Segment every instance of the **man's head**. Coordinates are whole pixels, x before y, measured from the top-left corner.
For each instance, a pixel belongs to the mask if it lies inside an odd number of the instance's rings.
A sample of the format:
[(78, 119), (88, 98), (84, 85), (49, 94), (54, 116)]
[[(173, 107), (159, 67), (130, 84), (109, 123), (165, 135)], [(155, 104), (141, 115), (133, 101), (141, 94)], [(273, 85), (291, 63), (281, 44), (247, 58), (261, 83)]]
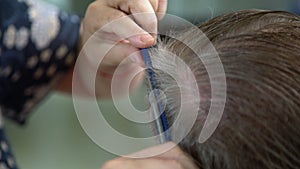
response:
[[(251, 10), (232, 13), (214, 18), (198, 26), (211, 41), (217, 51), (223, 65), (226, 76), (227, 90), (226, 104), (223, 116), (218, 127), (212, 136), (203, 145), (197, 141), (212, 102), (218, 103), (218, 99), (214, 100), (211, 96), (211, 81), (203, 63), (195, 55), (192, 50), (182, 43), (175, 40), (163, 41), (158, 52), (152, 51), (153, 57), (159, 58), (162, 50), (173, 53), (178, 56), (190, 67), (196, 78), (201, 100), (197, 120), (189, 134), (180, 142), (181, 148), (193, 157), (200, 168), (207, 169), (223, 169), (278, 168), (283, 169), (300, 167), (300, 17), (286, 12), (276, 12)], [(191, 98), (180, 98), (180, 92), (174, 79), (158, 70), (157, 75), (161, 89), (167, 95), (167, 112), (169, 120), (172, 124), (178, 113), (180, 102), (192, 105)], [(204, 52), (207, 44), (199, 43), (198, 37), (191, 32), (185, 32), (182, 36), (201, 48)], [(183, 125), (172, 131), (173, 138), (180, 136), (185, 126)], [(159, 62), (160, 66), (168, 66), (168, 60)], [(184, 71), (180, 76), (185, 77)]]

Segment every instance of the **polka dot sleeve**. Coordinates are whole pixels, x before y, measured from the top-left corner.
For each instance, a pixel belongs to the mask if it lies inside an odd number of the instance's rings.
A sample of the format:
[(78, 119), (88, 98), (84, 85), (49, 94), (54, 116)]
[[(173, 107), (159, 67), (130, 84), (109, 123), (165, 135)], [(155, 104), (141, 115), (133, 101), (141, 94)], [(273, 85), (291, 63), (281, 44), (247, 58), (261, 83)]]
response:
[(20, 123), (24, 123), (29, 113), (36, 106), (61, 78), (74, 62), (77, 44), (79, 36), (80, 22), (80, 18), (75, 15), (70, 15), (51, 5), (43, 3), (39, 1), (23, 0), (0, 0), (0, 22), (1, 26), (0, 33), (0, 104), (3, 115), (8, 117)]

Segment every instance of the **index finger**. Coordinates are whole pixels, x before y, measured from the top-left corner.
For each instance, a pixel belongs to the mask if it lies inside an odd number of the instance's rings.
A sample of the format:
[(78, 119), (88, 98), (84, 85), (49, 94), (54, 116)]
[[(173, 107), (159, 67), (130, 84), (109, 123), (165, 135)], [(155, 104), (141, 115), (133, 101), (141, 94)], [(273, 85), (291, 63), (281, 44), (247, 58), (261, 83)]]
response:
[(122, 11), (127, 14), (132, 14), (136, 23), (144, 30), (152, 34), (154, 38), (156, 38), (157, 30), (157, 18), (155, 13), (158, 8), (158, 3), (154, 3), (158, 1), (159, 0), (151, 0), (153, 1), (145, 0), (108, 0), (107, 2), (110, 7), (121, 10)]
[(156, 40), (157, 28), (157, 23), (158, 21), (153, 7), (149, 1), (150, 0), (132, 0), (131, 2), (137, 1), (133, 4), (129, 4), (130, 6), (130, 11), (138, 25), (139, 25), (146, 31), (153, 35), (153, 36)]
[(133, 46), (140, 48), (145, 48), (154, 45), (155, 41), (155, 39), (147, 32), (142, 28), (132, 19), (128, 16), (127, 16), (120, 11), (113, 9), (114, 10), (110, 10), (115, 13), (119, 13), (123, 15), (123, 17), (115, 18), (110, 23), (103, 26), (102, 26), (101, 30), (97, 30), (100, 32), (104, 31), (105, 32), (113, 33), (119, 38), (128, 40)]
[(167, 9), (168, 0), (159, 0), (158, 4), (158, 8), (156, 12), (157, 12), (157, 16), (159, 20), (163, 18), (165, 16)]

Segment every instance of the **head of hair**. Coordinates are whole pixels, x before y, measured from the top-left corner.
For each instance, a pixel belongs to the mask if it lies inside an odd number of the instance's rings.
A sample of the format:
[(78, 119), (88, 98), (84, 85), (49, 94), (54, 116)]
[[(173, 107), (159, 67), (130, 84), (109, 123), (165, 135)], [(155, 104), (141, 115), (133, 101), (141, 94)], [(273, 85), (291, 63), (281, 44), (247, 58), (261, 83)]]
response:
[[(216, 130), (210, 138), (204, 143), (199, 143), (198, 138), (211, 104), (218, 101), (212, 99), (211, 94), (210, 80), (204, 65), (199, 59), (195, 59), (195, 53), (184, 44), (176, 40), (163, 40), (151, 53), (154, 60), (158, 60), (159, 66), (174, 69), (164, 55), (171, 53), (182, 59), (188, 65), (195, 76), (199, 89), (201, 101), (196, 122), (189, 133), (179, 144), (182, 149), (190, 155), (201, 169), (268, 169), (292, 169), (300, 167), (300, 17), (287, 12), (279, 11), (246, 10), (231, 13), (217, 17), (199, 25), (199, 29), (207, 36), (214, 46), (223, 65), (226, 77), (227, 89), (226, 103), (222, 118)], [(176, 118), (180, 103), (191, 104), (190, 98), (180, 98), (179, 89), (176, 85), (176, 81), (166, 74), (157, 70), (156, 74), (161, 90), (165, 92), (167, 99), (166, 113), (171, 124)], [(192, 45), (205, 50), (205, 44), (191, 31), (178, 35), (190, 41)], [(171, 131), (174, 139), (181, 134), (183, 125)], [(185, 77), (185, 71), (180, 68), (175, 68), (180, 77)], [(187, 116), (190, 112), (184, 112)]]

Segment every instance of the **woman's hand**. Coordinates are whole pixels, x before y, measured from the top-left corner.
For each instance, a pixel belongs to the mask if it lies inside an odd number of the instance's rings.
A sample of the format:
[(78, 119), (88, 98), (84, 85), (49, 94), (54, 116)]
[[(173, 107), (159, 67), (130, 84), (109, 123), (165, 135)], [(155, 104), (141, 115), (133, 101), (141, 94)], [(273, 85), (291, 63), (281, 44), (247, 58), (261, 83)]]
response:
[(141, 151), (131, 156), (145, 156), (157, 153), (163, 151), (172, 147), (171, 149), (159, 155), (153, 157), (145, 158), (127, 158), (123, 157), (119, 158), (109, 161), (103, 165), (101, 169), (197, 169), (196, 165), (193, 163), (192, 159), (185, 154), (180, 148), (173, 143), (169, 142), (169, 143), (164, 144), (149, 148)]
[[(90, 4), (87, 10), (85, 17), (83, 21), (83, 35), (82, 37), (83, 43), (87, 41), (87, 39), (99, 29), (105, 25), (121, 18), (133, 14), (133, 20), (128, 17), (120, 24), (116, 27), (110, 27), (111, 29), (106, 30), (106, 34), (99, 38), (114, 40), (122, 40), (126, 39), (134, 47), (143, 48), (151, 46), (155, 43), (155, 33), (157, 33), (157, 18), (159, 19), (163, 17), (166, 12), (167, 6), (167, 0), (97, 0)], [(138, 15), (141, 13), (149, 13), (146, 15)], [(129, 37), (134, 34), (138, 34), (137, 36)], [(148, 32), (153, 33), (152, 36)], [(124, 53), (121, 50), (120, 54)]]
[[(123, 80), (129, 77), (131, 72), (139, 71), (144, 64), (140, 51), (140, 48), (146, 48), (156, 44), (157, 25), (157, 21), (165, 15), (167, 6), (167, 0), (97, 0), (90, 4), (86, 12), (85, 18), (82, 22), (81, 37), (81, 43), (85, 51), (84, 58), (81, 58), (81, 70), (79, 70), (79, 79), (84, 79), (85, 74), (92, 72), (97, 71), (96, 86), (96, 95), (99, 97), (111, 97), (111, 79), (114, 75), (116, 69), (119, 65), (121, 68), (116, 80), (119, 80), (121, 85)], [(143, 74), (142, 72), (134, 77), (129, 88), (133, 88), (142, 81)], [(96, 37), (92, 45), (88, 45), (84, 46), (90, 37)], [(105, 55), (99, 66), (98, 63), (100, 55)], [(82, 94), (86, 95), (91, 92), (86, 88)], [(86, 82), (81, 82), (83, 89)], [(103, 52), (110, 48), (112, 48), (107, 52)]]

